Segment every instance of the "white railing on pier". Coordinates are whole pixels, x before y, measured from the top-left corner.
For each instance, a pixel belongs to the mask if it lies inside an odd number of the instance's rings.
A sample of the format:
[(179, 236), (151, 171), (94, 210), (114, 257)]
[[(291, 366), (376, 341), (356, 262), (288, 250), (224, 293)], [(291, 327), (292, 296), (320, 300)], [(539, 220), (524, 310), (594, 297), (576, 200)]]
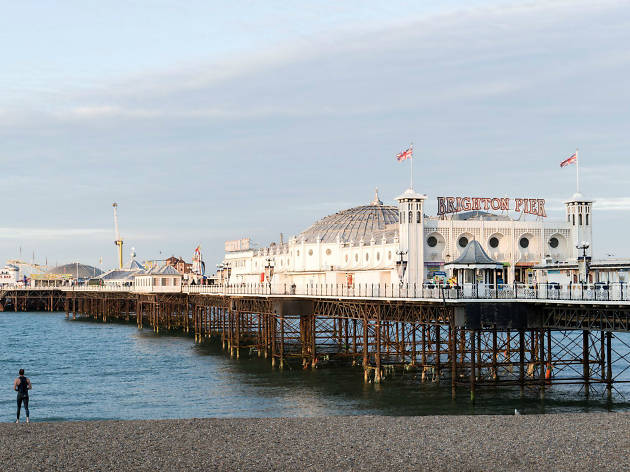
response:
[[(624, 281), (615, 283), (577, 284), (562, 285), (555, 283), (531, 284), (465, 284), (458, 286), (427, 284), (422, 285), (408, 284), (308, 284), (302, 285), (280, 284), (267, 284), (184, 285), (180, 287), (151, 287), (150, 293), (186, 293), (191, 294), (285, 296), (332, 297), (453, 300), (453, 299), (550, 300), (599, 301), (607, 302), (630, 301), (630, 285)], [(145, 293), (144, 287), (124, 286), (76, 286), (54, 287), (27, 287), (3, 285), (0, 290), (32, 291), (53, 289), (69, 292), (124, 292)]]

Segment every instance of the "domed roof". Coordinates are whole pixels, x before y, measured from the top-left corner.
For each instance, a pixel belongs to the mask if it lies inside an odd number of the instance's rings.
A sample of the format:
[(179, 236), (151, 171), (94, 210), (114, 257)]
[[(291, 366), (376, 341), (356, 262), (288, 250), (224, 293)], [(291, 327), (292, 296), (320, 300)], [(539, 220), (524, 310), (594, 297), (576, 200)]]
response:
[(570, 200), (565, 201), (564, 203), (591, 203), (594, 201), (593, 200), (585, 198), (583, 194), (579, 192), (577, 192), (572, 196)]
[(352, 240), (356, 244), (362, 239), (366, 244), (373, 238), (378, 241), (384, 236), (388, 239), (392, 238), (398, 234), (397, 225), (399, 221), (398, 207), (383, 205), (376, 194), (374, 201), (367, 205), (347, 209), (325, 217), (317, 222), (297, 236), (298, 242), (303, 239), (307, 242), (316, 242), (318, 238), (325, 243), (335, 242), (338, 236), (342, 242)]
[(69, 274), (75, 277), (78, 275), (79, 278), (88, 278), (98, 276), (103, 273), (101, 270), (95, 267), (78, 263), (71, 263), (55, 267), (47, 271), (48, 274)]

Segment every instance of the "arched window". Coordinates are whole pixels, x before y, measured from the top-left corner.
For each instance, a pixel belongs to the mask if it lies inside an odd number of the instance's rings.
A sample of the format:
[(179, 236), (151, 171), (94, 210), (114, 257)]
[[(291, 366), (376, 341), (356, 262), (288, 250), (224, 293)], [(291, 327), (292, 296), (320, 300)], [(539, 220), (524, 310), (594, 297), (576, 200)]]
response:
[(413, 223), (413, 212), (411, 211), (409, 211), (409, 217), (408, 221), (409, 223)]
[(421, 213), (419, 210), (417, 213), (417, 217), (416, 222), (419, 223), (421, 222)]
[(578, 216), (578, 219), (579, 225), (582, 225), (583, 223), (582, 215), (581, 212)]

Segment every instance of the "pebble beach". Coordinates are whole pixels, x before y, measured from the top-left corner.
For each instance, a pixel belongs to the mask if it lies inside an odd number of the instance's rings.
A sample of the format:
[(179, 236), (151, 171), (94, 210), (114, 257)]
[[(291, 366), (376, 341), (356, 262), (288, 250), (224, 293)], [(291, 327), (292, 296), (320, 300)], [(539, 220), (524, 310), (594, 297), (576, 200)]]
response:
[(388, 470), (477, 471), (506, 470), (630, 470), (630, 413), (593, 413), (587, 414), (523, 415), (519, 416), (424, 416), (420, 417), (342, 416), (309, 418), (194, 419), (170, 420), (59, 422), (52, 423), (0, 424), (0, 464), (3, 470), (225, 470), (345, 470)]

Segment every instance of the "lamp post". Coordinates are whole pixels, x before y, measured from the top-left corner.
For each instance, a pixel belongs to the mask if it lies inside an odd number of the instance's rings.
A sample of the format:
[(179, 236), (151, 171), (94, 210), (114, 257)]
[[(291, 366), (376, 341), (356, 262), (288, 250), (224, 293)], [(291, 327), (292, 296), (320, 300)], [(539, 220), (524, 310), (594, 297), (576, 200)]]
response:
[(403, 279), (406, 271), (407, 265), (407, 261), (403, 259), (403, 256), (407, 254), (407, 251), (396, 251), (396, 254), (399, 256), (399, 260), (396, 261), (396, 266), (397, 272), (399, 279), (399, 283), (401, 287), (403, 284)]
[(589, 266), (591, 257), (586, 254), (589, 244), (585, 241), (583, 241), (575, 247), (582, 252), (582, 256), (578, 255), (578, 266), (580, 282), (584, 283), (588, 283), (588, 278)]

